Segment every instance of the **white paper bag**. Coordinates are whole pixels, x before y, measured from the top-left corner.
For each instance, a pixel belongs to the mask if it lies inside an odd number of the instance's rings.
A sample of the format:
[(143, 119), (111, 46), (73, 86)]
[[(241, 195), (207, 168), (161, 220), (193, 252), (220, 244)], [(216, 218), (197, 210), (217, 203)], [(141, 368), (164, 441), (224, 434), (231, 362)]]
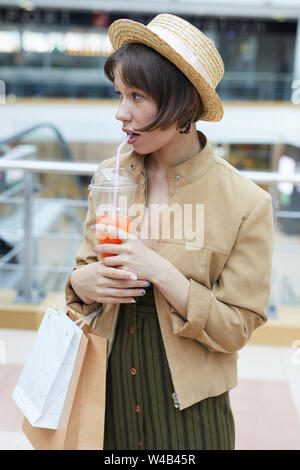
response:
[[(99, 310), (74, 323), (63, 311), (50, 307), (46, 311), (38, 331), (35, 337), (33, 345), (12, 395), (13, 399), (32, 426), (51, 429), (58, 429), (59, 424), (68, 388), (72, 375), (82, 334), (82, 325), (99, 314)], [(81, 325), (76, 324), (82, 320)]]

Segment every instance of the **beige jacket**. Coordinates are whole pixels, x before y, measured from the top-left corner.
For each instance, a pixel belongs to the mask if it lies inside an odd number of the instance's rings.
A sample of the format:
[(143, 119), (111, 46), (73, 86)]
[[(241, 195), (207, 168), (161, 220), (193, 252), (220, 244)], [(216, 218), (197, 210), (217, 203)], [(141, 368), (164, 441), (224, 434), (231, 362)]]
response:
[[(199, 139), (204, 147), (196, 156), (168, 170), (170, 196), (169, 204), (204, 204), (204, 245), (197, 250), (186, 250), (185, 239), (159, 239), (155, 249), (157, 253), (172, 263), (190, 282), (187, 311), (187, 321), (183, 320), (160, 292), (158, 287), (154, 286), (154, 296), (164, 344), (174, 386), (181, 410), (207, 397), (216, 396), (237, 386), (237, 351), (247, 344), (253, 330), (267, 321), (266, 310), (269, 300), (273, 242), (273, 219), (271, 198), (269, 194), (246, 178), (226, 161), (214, 155), (213, 149), (203, 134), (199, 132)], [(138, 185), (136, 202), (146, 204), (146, 181), (144, 167), (144, 157), (134, 152), (121, 155), (121, 166), (132, 172)], [(96, 243), (95, 232), (89, 227), (96, 221), (90, 198), (85, 227), (85, 238), (76, 258), (77, 266), (97, 261), (92, 249)], [(96, 329), (108, 338), (109, 352), (111, 351), (120, 304), (103, 304), (103, 311), (96, 324)], [(66, 302), (69, 307), (82, 314), (86, 314), (98, 308), (98, 304), (85, 305), (76, 295), (68, 281), (66, 288)], [(101, 162), (100, 167), (115, 167), (114, 157)]]

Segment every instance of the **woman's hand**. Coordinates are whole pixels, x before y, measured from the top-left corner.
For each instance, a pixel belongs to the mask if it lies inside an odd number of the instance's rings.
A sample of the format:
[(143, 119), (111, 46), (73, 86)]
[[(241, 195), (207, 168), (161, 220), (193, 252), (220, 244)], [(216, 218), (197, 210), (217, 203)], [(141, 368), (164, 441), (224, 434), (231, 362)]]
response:
[(139, 292), (146, 287), (146, 281), (136, 279), (136, 275), (132, 272), (105, 266), (101, 261), (81, 266), (72, 272), (71, 277), (71, 283), (74, 290), (78, 296), (82, 299), (84, 303), (90, 304), (94, 302), (101, 303), (128, 303), (135, 299), (133, 297), (144, 295)]
[(97, 232), (106, 233), (114, 237), (122, 240), (122, 244), (99, 244), (95, 246), (94, 251), (97, 255), (101, 255), (103, 253), (109, 253), (117, 255), (106, 257), (102, 261), (105, 266), (113, 267), (117, 266), (126, 271), (134, 272), (138, 279), (145, 279), (154, 284), (158, 276), (162, 269), (165, 269), (165, 260), (153, 250), (145, 245), (141, 240), (134, 235), (113, 226), (101, 224), (97, 224), (96, 227)]

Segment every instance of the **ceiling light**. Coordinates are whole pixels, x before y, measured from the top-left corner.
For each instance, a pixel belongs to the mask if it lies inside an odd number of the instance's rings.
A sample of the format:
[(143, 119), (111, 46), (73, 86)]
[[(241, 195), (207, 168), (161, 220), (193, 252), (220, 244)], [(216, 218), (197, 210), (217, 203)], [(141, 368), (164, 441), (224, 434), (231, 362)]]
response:
[(19, 5), (22, 8), (28, 11), (33, 11), (35, 8), (35, 6), (33, 2), (27, 1), (22, 1), (24, 2), (20, 2)]

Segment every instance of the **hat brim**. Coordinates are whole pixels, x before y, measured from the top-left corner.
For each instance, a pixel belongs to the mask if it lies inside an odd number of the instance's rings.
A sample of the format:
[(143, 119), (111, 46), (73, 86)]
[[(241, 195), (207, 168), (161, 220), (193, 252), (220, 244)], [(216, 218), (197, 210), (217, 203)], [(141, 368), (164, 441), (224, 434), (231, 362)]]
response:
[(108, 31), (109, 38), (114, 50), (117, 50), (129, 43), (139, 43), (144, 44), (154, 49), (169, 60), (180, 69), (183, 74), (190, 80), (198, 92), (201, 98), (203, 107), (203, 111), (199, 119), (205, 121), (220, 121), (224, 113), (222, 103), (218, 95), (215, 90), (195, 68), (178, 53), (165, 41), (159, 36), (141, 23), (125, 19), (115, 20), (110, 27)]

